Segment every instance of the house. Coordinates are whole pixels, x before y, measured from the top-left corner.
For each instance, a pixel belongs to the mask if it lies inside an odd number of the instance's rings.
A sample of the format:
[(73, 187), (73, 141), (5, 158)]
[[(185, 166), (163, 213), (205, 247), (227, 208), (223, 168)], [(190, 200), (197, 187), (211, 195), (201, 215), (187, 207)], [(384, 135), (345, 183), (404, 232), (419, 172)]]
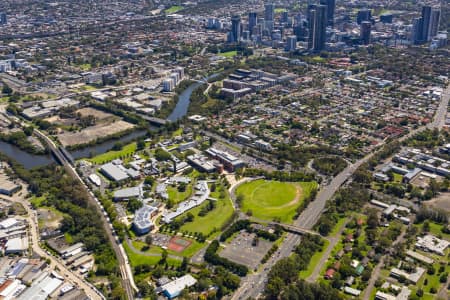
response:
[(359, 264), (356, 268), (355, 270), (357, 274), (358, 275), (360, 276), (363, 272), (365, 268), (364, 267), (362, 264)]
[(355, 278), (353, 276), (349, 276), (345, 281), (345, 285), (350, 286), (354, 283)]
[(341, 249), (335, 256), (336, 260), (337, 259), (343, 258), (341, 257), (345, 254), (344, 250)]
[(361, 293), (361, 291), (347, 286), (344, 288), (344, 292), (347, 294), (349, 294), (356, 297), (357, 295), (358, 297)]
[(330, 280), (331, 278), (332, 280), (336, 271), (332, 268), (329, 268), (326, 272), (324, 278)]

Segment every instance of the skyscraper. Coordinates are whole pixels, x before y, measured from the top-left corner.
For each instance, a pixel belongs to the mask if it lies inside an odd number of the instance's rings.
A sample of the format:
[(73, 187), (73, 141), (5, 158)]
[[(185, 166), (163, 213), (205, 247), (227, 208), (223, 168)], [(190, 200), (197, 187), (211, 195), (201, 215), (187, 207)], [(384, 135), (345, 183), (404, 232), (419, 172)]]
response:
[(0, 12), (0, 25), (8, 24), (7, 23), (7, 17), (6, 13), (2, 12)]
[(230, 41), (238, 43), (240, 41), (241, 35), (241, 19), (239, 15), (234, 15), (236, 16), (232, 16), (231, 20), (232, 24), (231, 29), (231, 36)]
[(429, 41), (434, 37), (437, 35), (439, 29), (440, 17), (440, 13), (441, 13), (439, 9), (432, 9), (430, 18), (430, 22), (429, 26), (428, 31), (427, 41)]
[(248, 29), (251, 35), (253, 34), (253, 31), (255, 27), (258, 23), (257, 22), (257, 13), (255, 12), (250, 12), (248, 15)]
[(313, 51), (317, 52), (321, 51), (325, 49), (327, 16), (326, 12), (327, 7), (324, 5), (311, 5), (308, 13), (309, 17), (308, 16), (309, 24), (309, 31), (308, 48)]
[(286, 51), (294, 51), (296, 50), (297, 36), (295, 35), (291, 35), (293, 36), (288, 36), (286, 40)]
[(417, 45), (418, 44), (422, 43), (422, 34), (423, 20), (420, 16), (420, 18), (415, 18), (413, 21), (412, 33), (411, 38), (412, 42)]
[(371, 22), (367, 21), (363, 21), (360, 26), (360, 39), (362, 44), (366, 45), (370, 44), (371, 28)]
[(265, 5), (265, 20), (268, 21), (272, 21), (273, 23), (274, 17), (274, 10), (275, 12), (274, 4), (272, 3), (268, 3), (266, 4)]
[(334, 22), (335, 4), (335, 0), (320, 0), (320, 4), (328, 6), (327, 7), (327, 20), (328, 26), (333, 26)]
[(284, 23), (288, 23), (289, 19), (289, 16), (288, 11), (283, 11), (282, 13), (281, 22)]
[(435, 36), (436, 36), (438, 31), (440, 18), (440, 9), (435, 9), (430, 6), (422, 6), (422, 16), (413, 20), (412, 40), (414, 44), (421, 44), (431, 40)]
[(272, 3), (267, 3), (269, 4), (265, 4), (265, 10), (264, 17), (265, 15), (265, 20), (266, 26), (265, 24), (266, 29), (270, 32), (273, 30), (274, 20), (274, 4)]
[(431, 14), (432, 10), (431, 6), (423, 6), (422, 9), (422, 21), (423, 19), (421, 30), (421, 38), (422, 42), (424, 42), (428, 41), (430, 24), (431, 18)]
[(370, 21), (371, 17), (371, 10), (369, 9), (365, 9), (363, 10), (359, 10), (357, 13), (357, 24), (359, 24), (359, 25), (364, 21)]

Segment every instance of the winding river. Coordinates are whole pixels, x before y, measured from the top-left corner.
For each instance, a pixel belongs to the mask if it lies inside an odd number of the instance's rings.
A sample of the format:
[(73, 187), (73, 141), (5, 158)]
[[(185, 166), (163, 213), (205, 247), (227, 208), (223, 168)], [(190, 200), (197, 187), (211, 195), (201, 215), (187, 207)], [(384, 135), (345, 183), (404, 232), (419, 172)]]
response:
[[(50, 164), (55, 161), (51, 155), (34, 155), (21, 150), (16, 146), (0, 141), (0, 152), (16, 160), (28, 169)], [(75, 159), (85, 158), (93, 155), (97, 155), (108, 151), (112, 149), (116, 142), (128, 143), (133, 140), (146, 134), (146, 131), (134, 131), (118, 139), (109, 140), (99, 144), (71, 151), (70, 152)], [(170, 122), (176, 121), (186, 115), (189, 107), (191, 93), (204, 83), (202, 82), (195, 82), (185, 89), (179, 96), (179, 100), (176, 106), (168, 118)], [(206, 79), (213, 78), (220, 74), (213, 74)]]

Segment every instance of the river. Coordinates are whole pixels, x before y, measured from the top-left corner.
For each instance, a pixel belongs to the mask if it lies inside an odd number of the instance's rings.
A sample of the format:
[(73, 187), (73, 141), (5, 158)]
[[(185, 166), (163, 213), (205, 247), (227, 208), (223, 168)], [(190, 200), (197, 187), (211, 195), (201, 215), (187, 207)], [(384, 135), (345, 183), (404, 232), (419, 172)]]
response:
[[(29, 169), (50, 164), (55, 161), (52, 155), (39, 155), (31, 154), (22, 150), (15, 146), (2, 141), (0, 141), (0, 152), (12, 158), (21, 164), (26, 168)], [(132, 132), (118, 139), (109, 140), (99, 144), (90, 146), (77, 150), (69, 151), (75, 159), (85, 158), (91, 155), (95, 155), (103, 153), (108, 151), (112, 149), (115, 143), (120, 142), (127, 143), (133, 140), (146, 134), (146, 130), (141, 130)]]
[[(14, 159), (28, 169), (49, 164), (55, 161), (51, 155), (34, 155), (21, 150), (16, 146), (0, 141), (0, 152)], [(74, 159), (86, 158), (92, 155), (97, 155), (108, 151), (112, 149), (115, 143), (120, 142), (127, 143), (141, 136), (145, 135), (146, 131), (134, 131), (118, 139), (114, 139), (106, 141), (97, 145), (90, 146), (76, 150), (70, 151)], [(188, 110), (190, 102), (190, 98), (193, 91), (203, 84), (203, 82), (195, 82), (185, 89), (179, 96), (179, 100), (176, 106), (168, 118), (171, 123), (185, 116)], [(216, 77), (220, 74), (214, 74), (206, 78), (208, 79)]]
[[(177, 105), (167, 119), (168, 121), (173, 122), (178, 120), (185, 116), (187, 114), (190, 102), (190, 98), (194, 90), (201, 86), (202, 85), (206, 83), (204, 82), (196, 82), (192, 84), (187, 88), (179, 95), (179, 99)], [(211, 75), (207, 77), (205, 81), (209, 79), (214, 78), (220, 75), (220, 73), (216, 73)]]

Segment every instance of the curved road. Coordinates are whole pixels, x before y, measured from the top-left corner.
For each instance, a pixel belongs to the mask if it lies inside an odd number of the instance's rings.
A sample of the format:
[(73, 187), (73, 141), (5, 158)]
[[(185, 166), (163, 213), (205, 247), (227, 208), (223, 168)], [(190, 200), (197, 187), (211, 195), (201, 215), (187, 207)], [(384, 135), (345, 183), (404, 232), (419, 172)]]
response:
[(29, 225), (30, 243), (34, 253), (38, 254), (41, 258), (49, 259), (50, 263), (49, 265), (50, 269), (58, 268), (58, 273), (59, 273), (68, 280), (75, 284), (86, 293), (87, 296), (94, 300), (102, 299), (106, 299), (93, 285), (87, 282), (80, 276), (79, 276), (74, 272), (68, 269), (64, 262), (63, 262), (58, 258), (48, 254), (47, 252), (40, 247), (40, 238), (39, 233), (37, 216), (36, 211), (32, 210), (28, 201), (15, 195), (11, 197), (1, 196), (9, 201), (19, 203), (23, 206), (29, 216), (24, 218), (20, 217), (17, 218), (28, 220)]
[[(347, 180), (352, 176), (356, 169), (373, 157), (374, 154), (377, 153), (383, 144), (381, 144), (377, 151), (372, 152), (363, 158), (348, 166), (340, 173), (333, 178), (331, 182), (320, 190), (315, 199), (301, 214), (298, 219), (294, 221), (293, 225), (311, 230), (318, 220), (325, 207), (326, 203)], [(264, 270), (262, 272), (251, 274), (242, 279), (242, 283), (240, 287), (235, 293), (232, 298), (234, 300), (240, 299), (257, 298), (263, 293), (267, 278), (268, 272), (279, 259), (289, 256), (296, 246), (300, 243), (301, 237), (290, 233), (289, 232), (278, 250), (274, 253), (264, 266)], [(445, 125), (445, 121), (450, 95), (450, 85), (443, 93), (440, 104), (436, 112), (433, 122), (425, 126), (412, 131), (398, 140), (401, 142), (426, 129), (441, 128)]]

